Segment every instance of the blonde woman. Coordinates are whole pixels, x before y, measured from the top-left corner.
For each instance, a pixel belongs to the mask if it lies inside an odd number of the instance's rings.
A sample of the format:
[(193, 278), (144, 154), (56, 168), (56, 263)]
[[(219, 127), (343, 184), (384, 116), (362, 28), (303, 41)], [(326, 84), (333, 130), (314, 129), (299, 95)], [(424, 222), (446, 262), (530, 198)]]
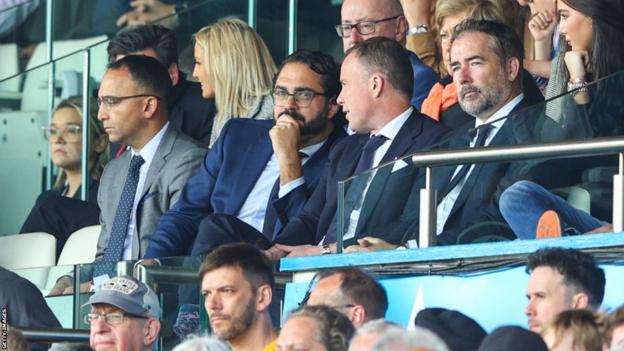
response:
[(210, 147), (214, 144), (223, 126), (230, 118), (273, 119), (273, 104), (270, 94), (272, 87), (272, 80), (277, 68), (266, 45), (258, 33), (241, 20), (236, 18), (225, 18), (213, 24), (203, 28), (194, 35), (195, 43), (194, 49), (195, 63), (193, 75), (201, 84), (203, 98), (214, 97), (217, 110), (211, 134)]

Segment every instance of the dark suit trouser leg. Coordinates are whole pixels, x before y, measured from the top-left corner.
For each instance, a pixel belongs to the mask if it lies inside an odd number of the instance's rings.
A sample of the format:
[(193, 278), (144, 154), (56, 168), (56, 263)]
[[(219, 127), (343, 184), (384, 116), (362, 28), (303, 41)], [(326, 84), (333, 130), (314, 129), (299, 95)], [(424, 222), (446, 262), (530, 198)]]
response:
[(191, 250), (191, 255), (195, 256), (209, 253), (221, 245), (240, 242), (247, 242), (261, 249), (267, 249), (272, 246), (271, 242), (256, 229), (234, 216), (225, 214), (212, 214), (207, 217), (200, 223), (197, 236)]

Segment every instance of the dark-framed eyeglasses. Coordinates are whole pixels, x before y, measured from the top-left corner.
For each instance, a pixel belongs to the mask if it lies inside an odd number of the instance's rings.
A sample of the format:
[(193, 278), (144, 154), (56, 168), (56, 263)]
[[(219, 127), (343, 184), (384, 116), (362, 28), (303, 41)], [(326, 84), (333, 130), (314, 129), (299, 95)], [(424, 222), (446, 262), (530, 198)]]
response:
[(51, 125), (50, 126), (42, 127), (43, 134), (45, 139), (50, 141), (55, 140), (62, 136), (68, 142), (72, 143), (80, 141), (82, 136), (82, 129), (81, 125), (77, 124), (68, 124), (62, 127), (59, 127)]
[(396, 19), (402, 15), (394, 16), (377, 20), (366, 20), (355, 23), (356, 24), (343, 23), (335, 25), (335, 29), (339, 37), (348, 38), (351, 34), (352, 28), (356, 28), (357, 32), (361, 35), (366, 35), (374, 33), (376, 29), (375, 25), (378, 23), (392, 20)]
[(314, 91), (310, 89), (306, 89), (298, 90), (293, 93), (289, 93), (286, 89), (275, 89), (271, 92), (276, 106), (282, 106), (286, 104), (289, 97), (292, 96), (299, 107), (305, 107), (309, 106), (314, 97), (318, 95), (328, 97), (330, 96), (326, 93), (322, 93)]
[(105, 313), (101, 314), (97, 313), (89, 313), (84, 316), (84, 321), (86, 324), (90, 324), (100, 318), (104, 318), (104, 322), (109, 325), (118, 325), (124, 322), (125, 318), (130, 318), (147, 319), (150, 317), (139, 315), (123, 312), (112, 312), (110, 313)]
[(136, 94), (138, 95), (122, 96), (113, 96), (109, 95), (105, 96), (101, 96), (97, 98), (97, 102), (98, 106), (107, 109), (109, 109), (127, 99), (143, 97), (153, 97), (158, 100), (162, 99), (158, 96), (153, 94)]

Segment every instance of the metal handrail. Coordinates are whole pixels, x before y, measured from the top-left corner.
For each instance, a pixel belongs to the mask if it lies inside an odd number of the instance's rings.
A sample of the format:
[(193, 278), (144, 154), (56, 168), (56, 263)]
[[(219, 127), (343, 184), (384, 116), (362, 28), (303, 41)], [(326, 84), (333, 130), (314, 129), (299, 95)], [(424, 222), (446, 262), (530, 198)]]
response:
[(58, 342), (89, 342), (89, 329), (42, 329), (20, 328), (21, 332), (28, 341), (35, 342), (47, 342), (51, 343)]
[(418, 153), (411, 157), (412, 164), (417, 167), (425, 167), (426, 180), (425, 188), (421, 189), (420, 200), (419, 247), (426, 247), (434, 245), (436, 237), (436, 228), (437, 192), (432, 186), (432, 168), (436, 167), (489, 162), (507, 162), (531, 159), (582, 157), (600, 155), (619, 154), (619, 173), (614, 176), (613, 229), (616, 233), (624, 230), (624, 176), (624, 137), (610, 138), (599, 138), (588, 141), (575, 141), (521, 145), (496, 146), (455, 150), (437, 150)]

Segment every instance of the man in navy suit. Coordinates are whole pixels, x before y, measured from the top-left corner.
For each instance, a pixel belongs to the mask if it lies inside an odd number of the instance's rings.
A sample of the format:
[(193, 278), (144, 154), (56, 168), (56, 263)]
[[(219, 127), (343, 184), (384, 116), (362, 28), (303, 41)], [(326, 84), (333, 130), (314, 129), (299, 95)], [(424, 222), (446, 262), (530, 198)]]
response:
[[(402, 168), (386, 167), (374, 170), (375, 176), (367, 177), (361, 175), (370, 169), (433, 145), (447, 132), (446, 128), (417, 111), (411, 104), (413, 84), (412, 68), (407, 51), (396, 41), (383, 37), (374, 37), (358, 43), (347, 51), (341, 70), (342, 90), (338, 99), (351, 129), (358, 133), (348, 137), (337, 144), (331, 152), (329, 168), (324, 180), (311, 196), (300, 215), (290, 221), (284, 229), (274, 240), (275, 245), (266, 252), (275, 260), (286, 255), (319, 255), (336, 251), (337, 234), (345, 232), (343, 240), (352, 241), (362, 235), (370, 233), (385, 236), (392, 236), (393, 227), (400, 216), (413, 179), (418, 176), (418, 169), (405, 164)], [(357, 174), (366, 181), (356, 186), (352, 182), (349, 194), (362, 194), (354, 199), (344, 221), (345, 226), (340, 229), (337, 211), (338, 182)], [(375, 207), (379, 203), (389, 204), (384, 208)]]
[[(205, 253), (226, 242), (245, 241), (258, 242), (258, 246), (266, 248), (277, 233), (300, 211), (309, 195), (316, 187), (325, 169), (332, 144), (346, 133), (334, 121), (339, 110), (336, 100), (339, 90), (339, 67), (330, 56), (321, 53), (302, 50), (291, 55), (283, 62), (276, 76), (273, 94), (275, 105), (274, 114), (276, 122), (236, 119), (227, 123), (214, 146), (207, 155), (199, 171), (186, 185), (176, 206), (163, 216), (149, 243), (145, 257), (150, 258)], [(229, 233), (251, 233), (252, 238), (228, 237)], [(220, 233), (215, 233), (216, 228), (221, 228)]]
[[(457, 86), (458, 99), (462, 109), (476, 118), (456, 131), (445, 146), (451, 148), (468, 148), (526, 143), (531, 141), (534, 118), (523, 113), (517, 113), (528, 105), (522, 93), (522, 69), (523, 47), (520, 40), (511, 28), (495, 22), (468, 20), (457, 26), (453, 35), (450, 54), (450, 67), (454, 82)], [(474, 164), (437, 168), (433, 171), (433, 186), (438, 191), (437, 222), (437, 242), (441, 245), (500, 239), (504, 237), (510, 239), (514, 238), (499, 211), (497, 199), (503, 189), (511, 184), (510, 180), (520, 176), (526, 164), (520, 163), (499, 162)], [(405, 234), (401, 244), (418, 233), (419, 194), (417, 186), (406, 205), (407, 212), (415, 215), (399, 224)], [(347, 251), (366, 251), (396, 247), (379, 238), (364, 238), (358, 247), (353, 247)]]

